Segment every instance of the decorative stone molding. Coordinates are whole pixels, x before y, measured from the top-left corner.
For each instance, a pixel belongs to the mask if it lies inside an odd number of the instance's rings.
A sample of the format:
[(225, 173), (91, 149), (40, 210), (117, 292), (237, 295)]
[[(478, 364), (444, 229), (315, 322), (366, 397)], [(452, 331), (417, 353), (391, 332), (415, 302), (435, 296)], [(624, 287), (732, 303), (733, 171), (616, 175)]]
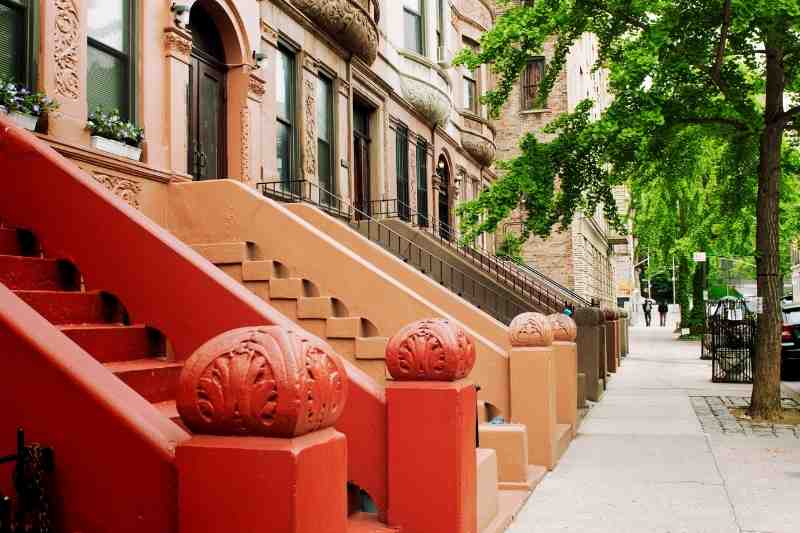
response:
[(261, 34), (262, 39), (274, 46), (277, 46), (279, 36), (278, 32), (262, 19), (260, 22)]
[(554, 333), (551, 323), (545, 315), (538, 313), (529, 312), (531, 313), (523, 313), (514, 318), (509, 327), (509, 338), (510, 342), (513, 347), (537, 347), (550, 346), (554, 339)]
[(403, 74), (401, 78), (402, 91), (405, 99), (420, 113), (430, 122), (437, 125), (445, 125), (450, 115), (450, 100), (448, 96), (437, 88), (430, 84), (414, 77)]
[(81, 94), (80, 85), (78, 50), (80, 29), (79, 11), (74, 0), (54, 0), (55, 8), (54, 47), (54, 62), (57, 68), (55, 73), (56, 91), (59, 96), (75, 101), (79, 99)]
[(164, 33), (166, 55), (178, 58), (185, 62), (188, 62), (192, 49), (192, 42), (190, 36), (173, 28), (167, 28)]
[(239, 328), (217, 336), (203, 345), (187, 360), (180, 377), (177, 395), (177, 407), (183, 421), (192, 432), (198, 434), (291, 438), (333, 426), (341, 415), (346, 401), (348, 383), (344, 366), (338, 356), (326, 345), (304, 333), (277, 326)]
[(386, 362), (389, 372), (394, 379), (401, 381), (454, 381), (467, 377), (475, 364), (476, 353), (474, 344), (461, 327), (445, 319), (429, 319), (415, 322), (404, 327), (390, 339), (386, 349)]
[(570, 317), (562, 313), (556, 313), (548, 316), (554, 335), (554, 340), (557, 341), (574, 342), (577, 336), (577, 326), (575, 321)]
[(372, 0), (303, 0), (292, 0), (294, 4), (307, 16), (343, 46), (370, 65), (376, 60), (379, 41), (379, 34), (377, 24), (377, 17), (373, 19), (369, 12), (360, 4), (364, 3), (369, 6)]
[(241, 181), (246, 182), (250, 180), (250, 112), (248, 106), (245, 105), (241, 111), (241, 150), (240, 154), (241, 158)]
[(464, 129), (461, 133), (461, 143), (464, 148), (480, 165), (486, 167), (491, 166), (496, 156), (496, 147), (494, 143), (485, 137)]
[(265, 80), (254, 74), (251, 74), (249, 78), (248, 85), (249, 96), (255, 99), (260, 101), (265, 93)]
[(317, 140), (316, 95), (314, 84), (311, 79), (306, 78), (304, 81), (304, 91), (305, 95), (304, 100), (304, 126), (305, 130), (304, 141), (304, 171), (306, 179), (313, 181), (317, 173)]
[(92, 173), (93, 178), (116, 196), (124, 201), (134, 208), (139, 210), (140, 206), (138, 196), (142, 189), (141, 185), (137, 182), (132, 180), (100, 173)]

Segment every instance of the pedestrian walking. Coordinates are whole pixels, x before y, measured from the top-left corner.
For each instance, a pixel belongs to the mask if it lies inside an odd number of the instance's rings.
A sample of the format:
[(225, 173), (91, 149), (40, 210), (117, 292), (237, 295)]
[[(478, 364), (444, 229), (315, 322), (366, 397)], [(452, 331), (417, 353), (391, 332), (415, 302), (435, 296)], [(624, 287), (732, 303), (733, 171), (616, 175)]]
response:
[(665, 327), (667, 326), (666, 322), (668, 310), (668, 306), (663, 300), (658, 306), (658, 310), (660, 317), (660, 326)]
[(643, 305), (643, 309), (645, 317), (646, 327), (651, 327), (652, 311), (652, 302), (650, 299), (646, 299)]

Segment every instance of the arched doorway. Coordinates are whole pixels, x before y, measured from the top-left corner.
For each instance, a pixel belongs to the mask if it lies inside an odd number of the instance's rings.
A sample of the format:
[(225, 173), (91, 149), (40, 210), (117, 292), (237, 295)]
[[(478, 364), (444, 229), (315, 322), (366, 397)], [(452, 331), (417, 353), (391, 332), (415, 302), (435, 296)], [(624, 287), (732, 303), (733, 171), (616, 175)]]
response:
[(439, 236), (450, 241), (451, 236), (450, 189), (451, 183), (449, 163), (443, 153), (439, 158), (436, 169), (439, 185), (438, 202)]
[(226, 154), (226, 132), (225, 99), (227, 69), (225, 51), (220, 33), (211, 16), (200, 0), (191, 8), (189, 25), (193, 41), (190, 70), (189, 103), (189, 141), (188, 168), (191, 175), (197, 180), (217, 179), (225, 176), (227, 167)]

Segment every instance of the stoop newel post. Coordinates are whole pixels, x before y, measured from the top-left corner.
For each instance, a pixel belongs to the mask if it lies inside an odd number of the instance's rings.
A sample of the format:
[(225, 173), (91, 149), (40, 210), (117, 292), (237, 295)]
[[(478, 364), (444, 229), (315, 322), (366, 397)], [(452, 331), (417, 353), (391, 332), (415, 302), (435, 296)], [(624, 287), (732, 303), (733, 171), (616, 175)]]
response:
[(603, 310), (605, 321), (606, 339), (606, 369), (608, 373), (616, 373), (617, 368), (616, 361), (615, 341), (616, 333), (616, 324), (614, 310), (607, 308)]
[(557, 401), (556, 372), (553, 343), (554, 335), (551, 323), (546, 316), (538, 313), (523, 313), (514, 319), (509, 327), (510, 342), (512, 347), (509, 354), (511, 411), (512, 422), (523, 424), (527, 427), (528, 437), (528, 456), (531, 463), (551, 469), (556, 465), (558, 451), (556, 442), (557, 422)]
[(568, 424), (571, 428), (571, 436), (575, 436), (577, 432), (578, 378), (578, 361), (576, 340), (577, 328), (575, 321), (564, 313), (556, 313), (548, 316), (554, 335), (553, 345), (556, 380), (556, 390), (557, 400), (556, 404), (557, 420), (558, 424)]
[(602, 362), (604, 358), (604, 345), (603, 328), (601, 324), (602, 313), (598, 308), (577, 308), (574, 315), (577, 326), (577, 344), (579, 363), (579, 371), (585, 375), (585, 393), (587, 400), (598, 402), (604, 391), (604, 366)]
[(178, 531), (182, 533), (253, 532), (264, 531), (287, 533), (347, 533), (347, 456), (346, 437), (332, 428), (341, 414), (347, 397), (347, 379), (342, 362), (330, 347), (306, 333), (277, 326), (263, 326), (238, 329), (219, 335), (202, 346), (187, 360), (179, 381), (177, 404), (182, 420), (195, 436), (176, 448), (176, 461), (178, 476)]
[(446, 320), (431, 319), (415, 322), (405, 327), (389, 340), (386, 350), (386, 363), (393, 380), (386, 385), (387, 419), (388, 488), (388, 506), (387, 517), (390, 525), (401, 527), (404, 533), (426, 533), (436, 531), (452, 533), (474, 533), (477, 527), (477, 502), (476, 441), (477, 400), (475, 385), (466, 380), (475, 363), (475, 346), (461, 328)]

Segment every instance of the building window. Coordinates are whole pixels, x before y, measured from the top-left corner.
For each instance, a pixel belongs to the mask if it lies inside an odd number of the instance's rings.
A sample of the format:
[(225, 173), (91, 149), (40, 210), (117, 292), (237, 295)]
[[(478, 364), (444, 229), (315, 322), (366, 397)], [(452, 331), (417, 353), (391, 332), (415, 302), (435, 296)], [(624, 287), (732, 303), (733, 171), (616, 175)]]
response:
[(402, 220), (407, 221), (410, 219), (409, 194), (409, 135), (408, 128), (403, 125), (398, 125), (396, 131), (396, 164), (397, 198), (398, 202), (397, 209), (398, 215)]
[(276, 68), (276, 94), (277, 136), (277, 173), (282, 183), (287, 184), (295, 178), (296, 146), (296, 127), (295, 94), (296, 80), (295, 55), (289, 50), (281, 46), (277, 49)]
[(35, 17), (34, 10), (36, 2), (32, 0), (0, 0), (0, 78), (6, 78), (34, 89), (34, 70), (35, 51), (34, 40), (36, 32), (34, 31)]
[(424, 0), (404, 0), (404, 10), (405, 48), (413, 51), (424, 56), (424, 21), (423, 16)]
[(522, 86), (522, 110), (531, 110), (536, 108), (540, 88), (544, 72), (545, 61), (544, 58), (536, 58), (528, 63), (523, 73)]
[(132, 96), (134, 93), (133, 56), (135, 32), (133, 7), (136, 3), (129, 0), (89, 0), (87, 22), (88, 41), (87, 60), (88, 67), (87, 84), (87, 95), (89, 110), (92, 111), (99, 106), (109, 110), (117, 109), (124, 120), (133, 120), (134, 113)]
[(422, 227), (428, 227), (428, 174), (427, 165), (428, 143), (424, 138), (419, 138), (417, 142), (416, 158), (417, 180), (417, 205), (418, 217), (417, 224)]
[(334, 166), (333, 130), (333, 80), (321, 74), (317, 80), (316, 98), (317, 102), (318, 144), (318, 173), (319, 185), (323, 189), (320, 199), (327, 204), (331, 204), (336, 186), (334, 180)]
[(440, 62), (445, 60), (445, 49), (446, 45), (445, 38), (445, 13), (444, 6), (445, 0), (437, 0), (437, 24), (436, 28), (437, 36), (437, 58)]
[[(479, 82), (480, 68), (467, 72), (464, 76), (464, 98), (463, 107), (475, 114), (479, 114), (480, 108), (479, 98), (480, 94), (480, 87)], [(479, 50), (479, 45), (475, 42), (465, 38), (463, 42), (464, 46), (471, 49), (477, 53)]]

